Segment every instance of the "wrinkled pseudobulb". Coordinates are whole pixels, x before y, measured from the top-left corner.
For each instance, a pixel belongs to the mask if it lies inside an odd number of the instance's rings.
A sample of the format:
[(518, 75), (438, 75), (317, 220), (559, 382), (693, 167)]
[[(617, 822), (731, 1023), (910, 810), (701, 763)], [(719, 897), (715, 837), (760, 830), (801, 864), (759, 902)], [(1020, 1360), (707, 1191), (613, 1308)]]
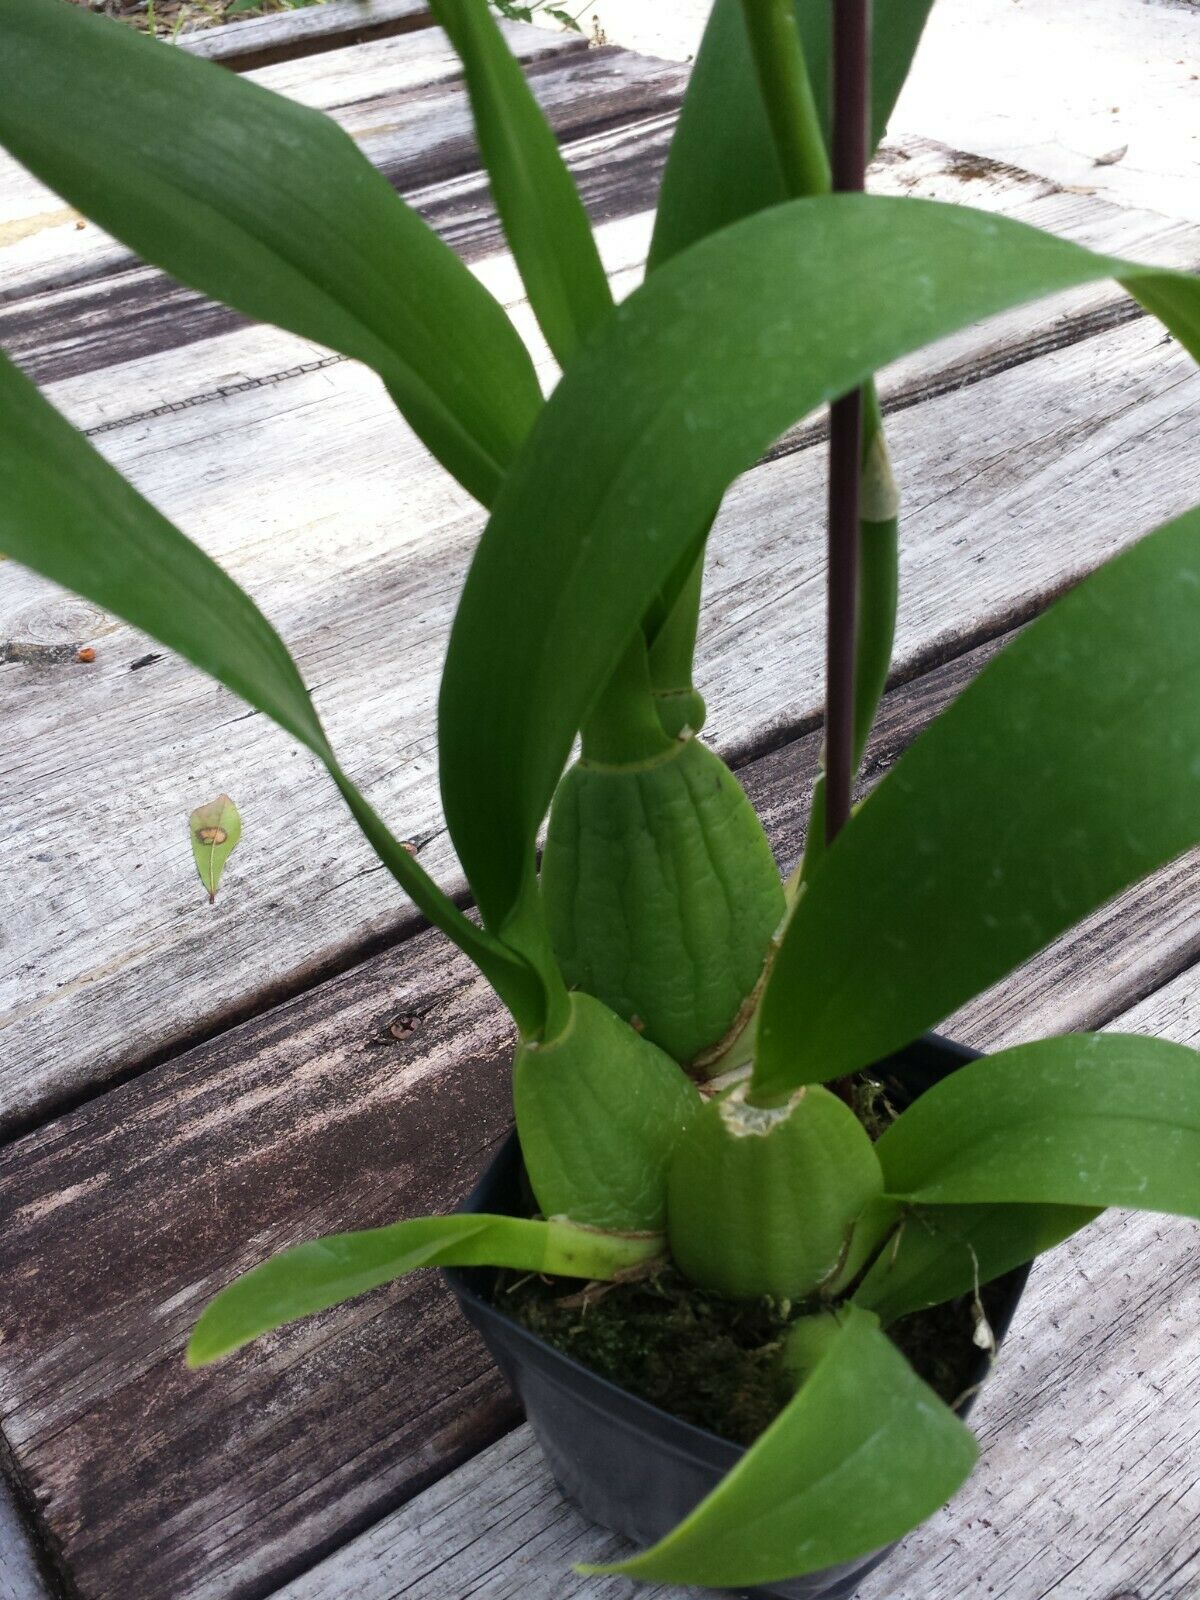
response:
[(781, 880), (762, 826), (733, 773), (696, 738), (684, 738), (646, 760), (619, 766), (581, 759), (566, 773), (553, 800), (542, 868), (542, 887), (554, 950), (568, 985), (594, 995), (680, 1063), (688, 1064), (717, 1047), (744, 1016), (786, 909)]
[(606, 1231), (661, 1233), (665, 1227), (667, 1176), (674, 1148), (700, 1107), (699, 1092), (676, 1063), (590, 995), (572, 994), (568, 1024), (548, 1043), (521, 1043), (514, 1062), (514, 1107), (526, 1172), (543, 1215)]
[(837, 1291), (863, 1258), (855, 1229), (866, 1207), (883, 1192), (883, 1173), (869, 1136), (849, 1107), (823, 1086), (802, 1087), (780, 1108), (749, 1105), (744, 1082), (707, 1103), (678, 1143), (671, 1166), (668, 1195), (669, 1241), (676, 1265), (697, 1286), (734, 1298), (776, 1297), (796, 1300)]

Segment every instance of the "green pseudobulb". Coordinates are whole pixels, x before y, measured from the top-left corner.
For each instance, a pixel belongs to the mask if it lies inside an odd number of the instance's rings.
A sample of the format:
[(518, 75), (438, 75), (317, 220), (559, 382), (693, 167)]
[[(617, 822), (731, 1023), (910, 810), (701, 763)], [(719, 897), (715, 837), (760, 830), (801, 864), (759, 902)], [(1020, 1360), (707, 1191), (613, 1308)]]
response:
[(883, 1192), (883, 1174), (871, 1140), (853, 1112), (829, 1090), (813, 1086), (800, 1090), (783, 1108), (760, 1108), (746, 1103), (746, 1084), (706, 1103), (677, 1146), (670, 1171), (668, 1209), (670, 1250), (681, 1272), (699, 1287), (735, 1298), (777, 1297), (797, 1300), (838, 1290), (862, 1259), (863, 1240), (856, 1237), (856, 1225), (868, 1204)]
[(679, 1066), (589, 994), (572, 994), (568, 1024), (557, 1037), (545, 1044), (522, 1043), (514, 1063), (514, 1098), (516, 1121), (527, 1174), (539, 1207), (545, 1216), (607, 1231), (661, 1233), (665, 1229), (667, 1176), (675, 1145), (700, 1107), (699, 1093)]
[(554, 797), (542, 867), (542, 887), (554, 950), (568, 985), (594, 995), (680, 1063), (692, 1063), (728, 1036), (755, 990), (786, 907), (781, 880), (762, 826), (735, 777), (718, 757), (694, 737), (675, 741), (664, 754), (636, 764), (615, 766), (582, 759), (567, 772)]

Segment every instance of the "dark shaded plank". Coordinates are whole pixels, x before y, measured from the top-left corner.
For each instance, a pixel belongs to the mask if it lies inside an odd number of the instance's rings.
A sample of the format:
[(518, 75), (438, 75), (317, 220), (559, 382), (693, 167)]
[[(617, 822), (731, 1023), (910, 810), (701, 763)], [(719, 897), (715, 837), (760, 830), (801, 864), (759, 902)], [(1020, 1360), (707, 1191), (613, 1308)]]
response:
[(234, 71), (245, 71), (432, 26), (432, 18), (426, 0), (333, 0), (329, 2), (180, 35), (174, 42), (191, 53), (218, 62)]
[[(179, 1357), (190, 1321), (213, 1288), (267, 1252), (297, 1238), (455, 1204), (507, 1124), (507, 1026), (486, 989), (439, 938), (426, 934), (132, 1082), (7, 1147), (0, 1156), (0, 1210), (10, 1219), (0, 1246), (5, 1298), (0, 1363), (2, 1426), (48, 1537), (84, 1600), (151, 1600), (260, 1594), (452, 1468), (508, 1427), (515, 1415), (475, 1341), (457, 1323), (437, 1279), (427, 1274), (269, 1339), (209, 1373), (187, 1374)], [(814, 776), (816, 733), (752, 762), (742, 774), (786, 869), (800, 850), (802, 803)], [(991, 654), (991, 644), (892, 692), (869, 761), (873, 778)], [(1077, 1008), (1078, 970), (1090, 960), (1086, 925), (1073, 942), (1077, 963), (1059, 951), (1053, 994), (1034, 969), (1018, 976), (992, 1005), (1001, 1019), (1039, 993), (1047, 1025), (1054, 1002)], [(1109, 970), (1124, 957), (1148, 989), (1171, 952), (1165, 936), (1150, 959), (1144, 918), (1107, 951)], [(1196, 907), (1198, 891), (1167, 876), (1140, 896), (1161, 918), (1172, 900)], [(1098, 978), (1093, 1003), (1107, 1003)], [(988, 1022), (971, 1036), (987, 1043)]]

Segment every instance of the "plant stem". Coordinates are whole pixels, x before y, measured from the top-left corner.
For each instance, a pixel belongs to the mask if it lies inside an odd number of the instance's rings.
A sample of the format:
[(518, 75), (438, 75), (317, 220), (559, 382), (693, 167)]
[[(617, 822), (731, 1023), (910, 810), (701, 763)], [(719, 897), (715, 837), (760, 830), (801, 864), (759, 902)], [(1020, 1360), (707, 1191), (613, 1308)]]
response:
[[(831, 407), (828, 546), (829, 573), (827, 631), (825, 838), (830, 844), (849, 817), (854, 764), (854, 693), (858, 572), (859, 471), (862, 454), (863, 391), (840, 397)], [(860, 192), (864, 189), (868, 147), (867, 111), (869, 95), (870, 33), (870, 0), (833, 0), (833, 107), (832, 168), (834, 187), (837, 192)]]
[[(840, 731), (846, 720), (845, 705), (849, 697), (853, 725), (849, 782), (843, 781), (842, 819), (848, 810), (850, 788), (883, 690), (891, 654), (895, 614), (897, 524), (893, 489), (873, 382), (864, 387), (859, 433), (861, 478), (857, 489), (837, 496), (838, 507), (857, 496), (860, 518), (853, 535), (836, 541), (840, 560), (830, 559), (835, 611), (852, 619), (850, 662), (840, 653), (833, 697), (840, 705), (831, 720)], [(815, 106), (801, 39), (795, 24), (794, 0), (742, 0), (742, 11), (760, 90), (787, 190), (796, 198), (829, 192), (834, 178)], [(861, 189), (869, 147), (869, 37), (850, 0), (834, 0), (834, 46), (842, 41), (841, 67), (848, 63), (841, 31), (848, 28), (855, 34), (849, 59), (856, 78), (849, 88), (860, 97), (861, 119), (852, 105), (850, 148), (846, 145), (844, 128), (837, 149), (845, 178), (853, 167), (854, 187)], [(814, 792), (804, 859), (789, 882), (789, 899), (826, 845), (827, 781), (823, 772)], [(826, 764), (836, 774), (847, 770), (844, 747), (830, 764), (827, 745)], [(831, 441), (831, 455), (844, 453), (840, 469), (849, 478), (849, 448), (842, 443), (835, 452)], [(851, 605), (847, 567), (853, 567), (855, 597)], [(848, 631), (831, 626), (831, 642)], [(851, 405), (846, 406), (842, 419), (852, 423)], [(832, 432), (846, 431), (834, 418)]]
[(788, 192), (796, 197), (829, 192), (832, 180), (827, 150), (796, 23), (793, 0), (741, 0), (745, 24), (766, 113)]
[(672, 737), (682, 732), (685, 726), (697, 734), (703, 726), (705, 711), (703, 698), (693, 685), (693, 666), (704, 573), (704, 556), (702, 551), (693, 561), (688, 575), (648, 646), (648, 663), (651, 688), (664, 730)]
[(582, 753), (585, 760), (609, 766), (639, 765), (667, 754), (678, 747), (677, 742), (663, 731), (651, 686), (645, 637), (639, 628), (611, 675), (582, 728)]

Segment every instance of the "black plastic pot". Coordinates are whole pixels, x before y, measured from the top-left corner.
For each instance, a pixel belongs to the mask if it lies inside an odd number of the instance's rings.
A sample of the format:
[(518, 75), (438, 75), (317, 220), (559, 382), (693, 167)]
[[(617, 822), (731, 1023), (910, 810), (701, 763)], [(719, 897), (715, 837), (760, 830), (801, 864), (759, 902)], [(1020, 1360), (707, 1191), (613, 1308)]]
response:
[[(489, 1269), (448, 1269), (446, 1276), (468, 1321), (478, 1330), (525, 1412), (560, 1488), (591, 1520), (626, 1536), (642, 1548), (655, 1543), (691, 1511), (743, 1454), (741, 1447), (683, 1421), (621, 1389), (519, 1326), (491, 1302), (495, 1273)], [(931, 1034), (892, 1057), (878, 1069), (891, 1083), (898, 1101), (907, 1103), (978, 1054)], [(854, 1561), (746, 1593), (773, 1600), (847, 1600), (861, 1581), (895, 1546), (889, 1546)], [(462, 1208), (467, 1211), (527, 1215), (518, 1142), (514, 1132), (505, 1143)], [(997, 1340), (1003, 1338), (1023, 1290), (1029, 1269), (1023, 1267), (996, 1283), (988, 1314)], [(988, 1361), (981, 1352), (971, 1384), (984, 1381)]]

